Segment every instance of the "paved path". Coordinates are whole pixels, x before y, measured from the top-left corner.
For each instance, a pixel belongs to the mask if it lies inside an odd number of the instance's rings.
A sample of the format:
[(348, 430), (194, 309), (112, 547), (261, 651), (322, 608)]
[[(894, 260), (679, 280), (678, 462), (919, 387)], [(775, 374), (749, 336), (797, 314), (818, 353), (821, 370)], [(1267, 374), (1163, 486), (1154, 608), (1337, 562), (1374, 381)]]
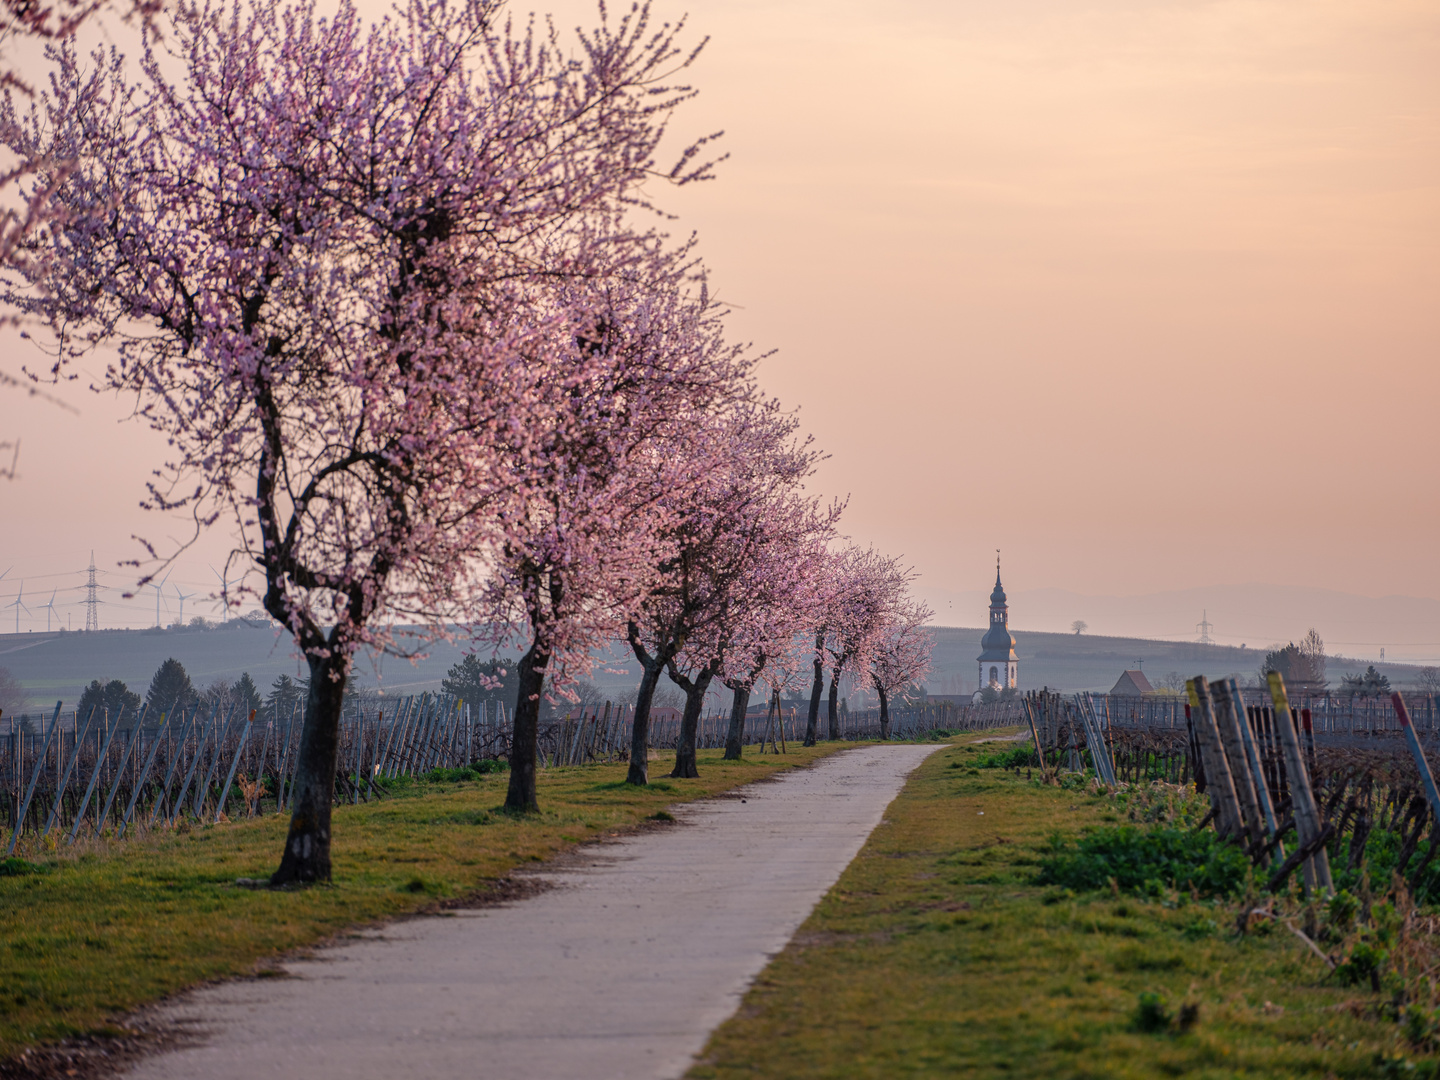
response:
[(126, 1075), (154, 1080), (298, 1076), (352, 1080), (422, 1078), (533, 1080), (673, 1078), (683, 1073), (712, 1030), (734, 1012), (745, 989), (852, 860), (909, 774), (935, 746), (895, 745), (856, 748), (725, 798), (675, 808), (680, 825), (588, 848), (575, 865), (547, 875), (558, 887), (512, 905), (399, 922), (365, 938), (287, 965), (293, 979), (234, 982), (197, 992), (167, 1009), (167, 1017), (208, 1031), (204, 1043), (145, 1060)]

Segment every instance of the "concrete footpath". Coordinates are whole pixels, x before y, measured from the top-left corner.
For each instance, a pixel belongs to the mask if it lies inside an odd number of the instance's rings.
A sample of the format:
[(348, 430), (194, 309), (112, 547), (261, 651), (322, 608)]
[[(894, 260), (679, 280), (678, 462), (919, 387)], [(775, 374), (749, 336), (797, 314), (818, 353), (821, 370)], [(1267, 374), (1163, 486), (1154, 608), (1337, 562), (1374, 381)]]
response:
[(581, 855), (542, 875), (557, 887), (513, 904), (400, 922), (285, 967), (294, 978), (232, 982), (189, 994), (165, 1009), (163, 1016), (205, 1034), (197, 1044), (141, 1061), (125, 1075), (155, 1080), (301, 1075), (310, 1078), (565, 1080), (680, 1076), (773, 954), (780, 950), (860, 848), (909, 774), (935, 746), (862, 746), (730, 796), (674, 808), (679, 824), (583, 849)]

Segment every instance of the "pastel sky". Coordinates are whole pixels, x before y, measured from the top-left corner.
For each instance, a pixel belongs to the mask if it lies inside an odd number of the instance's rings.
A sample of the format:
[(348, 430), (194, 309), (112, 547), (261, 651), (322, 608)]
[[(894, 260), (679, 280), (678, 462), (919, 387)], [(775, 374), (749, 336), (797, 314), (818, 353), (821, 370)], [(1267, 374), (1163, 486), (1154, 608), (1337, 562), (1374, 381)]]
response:
[[(661, 1), (660, 15), (688, 13), (693, 34), (712, 38), (692, 77), (702, 94), (674, 123), (684, 133), (725, 129), (730, 159), (713, 185), (662, 194), (682, 230), (697, 229), (719, 293), (735, 304), (734, 333), (776, 353), (762, 368), (766, 389), (800, 408), (806, 426), (830, 452), (818, 488), (848, 496), (851, 535), (907, 556), (935, 591), (985, 587), (1000, 547), (1011, 587), (1125, 595), (1248, 581), (1438, 599), (1440, 334), (1440, 7), (1418, 2), (1335, 3), (994, 0), (889, 3)], [(112, 403), (75, 392), (80, 417), (9, 394), (0, 397), (0, 430), (22, 436), (21, 479), (2, 485), (1, 604), (22, 576), (45, 601), (90, 554), (114, 571), (132, 533), (184, 535), (134, 509), (155, 443)], [(182, 558), (175, 579), (203, 586), (227, 541), (216, 535)], [(112, 622), (153, 623), (153, 602), (113, 608)], [(589, 3), (553, 8), (562, 27), (593, 19)], [(15, 371), (25, 348), (12, 336), (0, 340), (1, 366)]]

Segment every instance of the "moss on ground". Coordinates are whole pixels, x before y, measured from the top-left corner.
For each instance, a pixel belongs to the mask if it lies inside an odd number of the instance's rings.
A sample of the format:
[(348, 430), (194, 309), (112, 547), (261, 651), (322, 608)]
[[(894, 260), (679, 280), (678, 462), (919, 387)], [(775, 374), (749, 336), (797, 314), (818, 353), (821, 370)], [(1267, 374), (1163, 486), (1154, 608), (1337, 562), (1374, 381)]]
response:
[(976, 1078), (1332, 1077), (1433, 1075), (1432, 1066), (1404, 1048), (1379, 996), (1333, 984), (1323, 963), (1283, 926), (1241, 938), (1235, 930), (1238, 901), (1202, 902), (1178, 896), (1148, 901), (1105, 891), (1078, 895), (1035, 884), (1037, 866), (1056, 832), (1070, 836), (1120, 817), (1111, 798), (1041, 785), (1011, 771), (974, 768), (992, 747), (957, 746), (938, 751), (916, 772), (859, 855), (784, 951), (762, 973), (735, 1016), (716, 1031), (690, 1078), (962, 1076)]
[(264, 971), (276, 957), (354, 927), (414, 912), (443, 901), (485, 892), (518, 867), (543, 860), (572, 845), (629, 828), (673, 804), (699, 798), (817, 760), (846, 743), (723, 762), (718, 751), (701, 751), (699, 780), (659, 779), (643, 790), (623, 783), (624, 765), (543, 770), (539, 778), (540, 814), (513, 816), (502, 809), (508, 777), (504, 772), (465, 782), (396, 784), (393, 796), (368, 804), (335, 808), (334, 884), (290, 893), (235, 887), (237, 878), (265, 878), (276, 866), (288, 819), (279, 815), (174, 833), (164, 832), (92, 850), (43, 850), (26, 854), (38, 871), (0, 875), (0, 1062), (25, 1047), (104, 1029), (116, 1015), (203, 981)]

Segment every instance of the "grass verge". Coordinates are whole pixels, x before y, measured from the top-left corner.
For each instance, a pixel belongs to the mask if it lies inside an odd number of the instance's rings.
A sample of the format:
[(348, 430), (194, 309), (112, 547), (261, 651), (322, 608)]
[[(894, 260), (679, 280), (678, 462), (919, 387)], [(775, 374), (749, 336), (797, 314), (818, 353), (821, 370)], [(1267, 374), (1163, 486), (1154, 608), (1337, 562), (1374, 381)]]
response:
[(624, 784), (624, 765), (543, 770), (538, 783), (542, 813), (520, 817), (501, 810), (508, 778), (504, 772), (464, 782), (399, 784), (391, 798), (334, 811), (334, 884), (290, 893), (235, 887), (237, 878), (266, 878), (277, 863), (288, 819), (280, 816), (142, 837), (104, 849), (33, 854), (0, 875), (0, 1063), (27, 1047), (107, 1030), (115, 1016), (207, 979), (266, 973), (274, 958), (352, 928), (469, 896), (482, 897), (517, 867), (538, 862), (576, 844), (627, 829), (679, 802), (697, 799), (815, 761), (849, 744), (828, 744), (723, 763), (720, 750), (700, 752), (700, 779), (657, 778), (647, 789)]
[(1434, 1075), (1433, 1064), (1400, 1047), (1397, 1024), (1384, 1018), (1384, 1000), (1328, 979), (1326, 966), (1285, 928), (1271, 923), (1242, 937), (1236, 932), (1237, 901), (1209, 902), (1174, 893), (1147, 901), (1106, 891), (1082, 893), (1036, 884), (1037, 868), (1057, 832), (1070, 836), (1120, 820), (1114, 799), (1030, 782), (1013, 771), (976, 768), (989, 748), (961, 744), (936, 753), (914, 774), (862, 851), (788, 946), (763, 972), (734, 1016), (714, 1034), (690, 1078), (964, 1076), (968, 1078), (1349, 1077)]

